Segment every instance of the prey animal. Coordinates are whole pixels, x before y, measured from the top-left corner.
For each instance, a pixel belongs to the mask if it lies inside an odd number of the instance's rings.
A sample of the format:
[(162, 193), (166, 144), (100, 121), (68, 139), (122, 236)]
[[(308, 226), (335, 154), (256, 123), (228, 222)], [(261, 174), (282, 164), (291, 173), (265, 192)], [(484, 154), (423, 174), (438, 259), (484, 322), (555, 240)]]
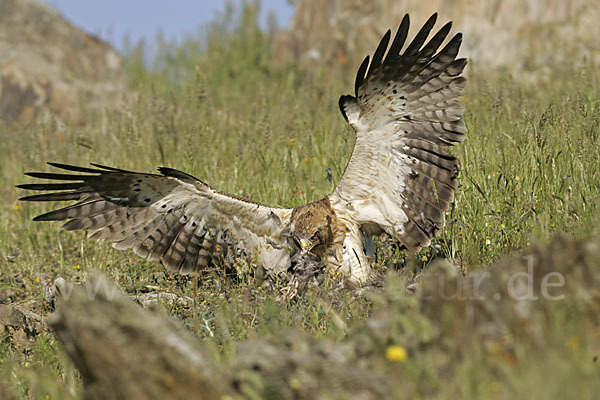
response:
[(230, 256), (253, 258), (272, 275), (287, 271), (298, 254), (309, 254), (353, 284), (362, 285), (370, 278), (371, 266), (365, 253), (364, 236), (389, 235), (411, 251), (427, 246), (443, 225), (444, 213), (453, 201), (459, 170), (456, 159), (445, 148), (465, 139), (464, 110), (460, 99), (466, 80), (462, 75), (467, 60), (457, 57), (462, 38), (460, 32), (447, 40), (452, 24), (447, 23), (431, 36), (437, 17), (434, 13), (408, 44), (409, 16), (404, 17), (393, 39), (388, 29), (371, 58), (367, 56), (358, 69), (355, 81), (354, 95), (342, 95), (338, 101), (342, 115), (356, 132), (356, 142), (349, 162), (334, 192), (315, 202), (290, 209), (273, 207), (227, 194), (188, 174), (171, 168), (161, 167), (158, 174), (134, 172), (95, 164), (85, 167), (53, 163), (47, 163), (68, 173), (27, 172), (30, 177), (60, 181), (18, 185), (21, 189), (46, 191), (20, 199), (27, 201), (72, 201), (76, 203), (35, 217), (36, 221), (67, 220), (62, 228), (69, 231), (86, 230), (89, 238), (109, 241), (117, 249), (132, 249), (136, 254), (149, 259), (159, 259), (170, 270), (184, 274), (209, 270)]

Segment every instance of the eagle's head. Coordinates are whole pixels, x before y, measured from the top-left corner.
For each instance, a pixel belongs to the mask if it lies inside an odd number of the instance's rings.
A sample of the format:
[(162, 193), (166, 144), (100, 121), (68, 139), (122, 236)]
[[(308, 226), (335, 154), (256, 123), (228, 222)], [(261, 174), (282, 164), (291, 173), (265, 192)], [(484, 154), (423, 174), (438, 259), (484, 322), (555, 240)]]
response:
[(294, 209), (291, 217), (291, 231), (290, 236), (300, 252), (307, 253), (312, 253), (322, 258), (327, 253), (327, 249), (332, 245), (336, 236), (337, 220), (335, 213), (332, 209), (328, 198), (323, 199)]

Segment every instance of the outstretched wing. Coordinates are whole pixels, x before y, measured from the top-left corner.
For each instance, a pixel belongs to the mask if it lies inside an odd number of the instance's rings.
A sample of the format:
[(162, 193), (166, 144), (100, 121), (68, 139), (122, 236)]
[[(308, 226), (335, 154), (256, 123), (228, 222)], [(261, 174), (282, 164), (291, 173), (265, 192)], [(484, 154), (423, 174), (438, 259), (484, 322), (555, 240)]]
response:
[(458, 168), (455, 157), (446, 151), (445, 147), (465, 139), (465, 126), (462, 118), (464, 110), (459, 100), (467, 79), (460, 76), (466, 64), (466, 59), (456, 59), (462, 37), (461, 33), (454, 35), (442, 49), (438, 50), (450, 31), (451, 23), (446, 24), (426, 43), (437, 17), (435, 13), (425, 24), (405, 50), (401, 52), (408, 34), (409, 18), (405, 16), (389, 49), (390, 31), (385, 34), (374, 54), (369, 67), (369, 56), (365, 58), (357, 73), (354, 96), (341, 96), (339, 104), (343, 115), (354, 128), (357, 137), (353, 153), (339, 184), (331, 196), (333, 204), (343, 204), (354, 212), (353, 218), (362, 225), (376, 226), (399, 240), (411, 250), (430, 245), (430, 240), (442, 226), (443, 215), (454, 198)]
[(64, 201), (75, 200), (75, 204), (37, 216), (35, 221), (69, 220), (62, 227), (66, 230), (87, 230), (90, 238), (110, 241), (116, 249), (133, 249), (137, 255), (150, 259), (160, 259), (169, 270), (185, 273), (205, 270), (230, 257), (244, 253), (248, 256), (256, 256), (266, 269), (286, 268), (289, 260), (287, 244), (288, 223), (291, 210), (274, 208), (248, 201), (214, 190), (210, 186), (188, 174), (169, 168), (159, 168), (161, 175), (134, 172), (92, 164), (95, 168), (87, 168), (61, 164), (48, 163), (55, 167), (84, 174), (26, 173), (36, 178), (57, 180), (61, 183), (41, 183), (18, 185), (24, 189), (56, 192), (29, 196), (20, 199), (27, 201)]

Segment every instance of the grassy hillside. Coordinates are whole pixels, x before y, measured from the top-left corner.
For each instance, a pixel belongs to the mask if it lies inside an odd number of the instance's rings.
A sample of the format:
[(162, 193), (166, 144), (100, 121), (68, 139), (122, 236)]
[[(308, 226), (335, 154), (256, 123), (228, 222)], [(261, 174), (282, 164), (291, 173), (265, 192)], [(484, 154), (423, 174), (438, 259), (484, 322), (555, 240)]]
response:
[[(249, 8), (239, 20), (224, 20), (207, 27), (205, 37), (189, 41), (178, 47), (164, 44), (150, 69), (142, 65), (143, 49), (133, 49), (126, 60), (131, 89), (138, 95), (118, 100), (121, 111), (102, 115), (90, 113), (90, 124), (81, 128), (49, 119), (32, 125), (0, 128), (0, 303), (18, 303), (45, 316), (50, 311), (40, 284), (58, 276), (81, 282), (92, 269), (105, 272), (130, 294), (152, 286), (183, 295), (192, 295), (192, 280), (165, 273), (158, 263), (142, 261), (128, 252), (117, 252), (108, 245), (85, 240), (85, 233), (62, 233), (57, 223), (32, 223), (31, 218), (52, 206), (17, 202), (24, 193), (13, 186), (26, 181), (23, 171), (45, 169), (45, 161), (79, 164), (93, 162), (146, 172), (163, 165), (187, 171), (222, 190), (270, 204), (290, 207), (319, 199), (334, 189), (325, 178), (327, 167), (333, 170), (334, 183), (340, 178), (354, 143), (353, 133), (338, 111), (337, 97), (352, 90), (353, 76), (340, 76), (336, 68), (314, 70), (292, 63), (282, 66), (271, 63), (271, 36), (258, 30), (254, 12)], [(413, 256), (397, 250), (391, 241), (381, 243), (377, 263), (400, 275), (410, 275), (442, 257), (468, 273), (516, 252), (531, 242), (546, 242), (559, 231), (581, 238), (597, 236), (600, 187), (600, 72), (575, 59), (572, 66), (556, 66), (549, 81), (522, 84), (507, 73), (470, 76), (464, 98), (469, 139), (452, 150), (459, 156), (462, 170), (455, 206), (447, 216), (447, 225), (432, 246)], [(369, 298), (358, 298), (349, 293), (311, 292), (292, 304), (277, 304), (275, 294), (260, 287), (251, 272), (232, 279), (214, 275), (201, 278), (196, 315), (184, 307), (169, 308), (197, 335), (213, 345), (226, 361), (239, 341), (260, 337), (281, 338), (290, 327), (320, 338), (342, 341), (346, 333), (340, 326), (358, 326), (382, 304)], [(545, 362), (576, 363), (593, 355), (575, 328), (564, 332), (560, 324), (544, 327), (555, 346), (546, 352), (524, 343), (515, 357), (526, 364), (488, 362), (483, 348), (474, 342), (454, 365), (454, 374), (407, 360), (397, 372), (417, 387), (409, 392), (429, 398), (513, 398), (529, 379), (541, 386), (545, 382), (532, 359), (543, 353)], [(30, 339), (6, 329), (0, 336), (0, 396), (61, 399), (76, 397), (80, 386), (77, 375), (50, 332), (44, 330)], [(582, 377), (598, 376), (598, 366), (561, 368), (556, 371), (580, 386)], [(408, 321), (395, 338), (405, 338)], [(435, 327), (436, 319), (427, 319), (427, 325)], [(526, 398), (536, 398), (533, 388)], [(431, 356), (453, 357), (452, 353)]]

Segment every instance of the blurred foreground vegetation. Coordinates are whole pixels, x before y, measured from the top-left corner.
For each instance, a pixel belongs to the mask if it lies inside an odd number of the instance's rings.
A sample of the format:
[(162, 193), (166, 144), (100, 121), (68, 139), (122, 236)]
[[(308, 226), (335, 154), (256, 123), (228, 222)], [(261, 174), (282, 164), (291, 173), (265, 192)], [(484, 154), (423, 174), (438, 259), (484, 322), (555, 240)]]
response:
[[(595, 398), (585, 386), (600, 375), (600, 366), (592, 360), (600, 351), (597, 325), (590, 315), (590, 325), (576, 323), (598, 310), (598, 297), (567, 297), (563, 302), (575, 302), (569, 307), (543, 308), (551, 316), (535, 328), (544, 339), (541, 346), (528, 336), (514, 337), (510, 357), (492, 355), (477, 335), (450, 335), (453, 341), (432, 350), (424, 336), (453, 324), (438, 321), (434, 313), (420, 315), (411, 297), (398, 294), (403, 281), (441, 257), (467, 273), (515, 253), (533, 242), (546, 243), (559, 231), (580, 239), (598, 236), (598, 197), (600, 193), (600, 73), (584, 60), (573, 60), (573, 65), (556, 65), (549, 80), (525, 84), (504, 71), (485, 74), (472, 67), (465, 95), (468, 140), (453, 150), (461, 160), (462, 174), (454, 208), (447, 216), (447, 225), (431, 247), (414, 256), (398, 251), (394, 242), (383, 241), (378, 252), (377, 265), (389, 268), (392, 286), (374, 298), (320, 288), (287, 305), (275, 302), (276, 294), (265, 290), (251, 272), (232, 278), (208, 275), (200, 280), (196, 309), (176, 306), (166, 308), (200, 337), (212, 345), (224, 362), (234, 355), (239, 341), (261, 338), (283, 341), (291, 329), (328, 342), (343, 343), (349, 329), (359, 328), (368, 317), (401, 295), (403, 304), (388, 316), (394, 327), (380, 356), (393, 386), (395, 395), (422, 398), (556, 398), (559, 392), (548, 392), (550, 387), (577, 398)], [(334, 189), (326, 179), (326, 169), (331, 167), (335, 183), (340, 178), (353, 146), (353, 132), (340, 115), (337, 106), (338, 95), (351, 92), (354, 76), (340, 76), (336, 67), (317, 70), (291, 62), (286, 65), (274, 64), (270, 55), (273, 33), (264, 33), (257, 27), (255, 10), (250, 7), (238, 16), (229, 14), (180, 46), (159, 42), (160, 50), (150, 67), (145, 65), (144, 47), (132, 48), (125, 61), (133, 96), (115, 100), (121, 110), (108, 114), (90, 113), (88, 125), (81, 127), (47, 118), (26, 126), (0, 127), (0, 304), (17, 303), (45, 316), (50, 311), (40, 284), (59, 275), (70, 281), (84, 281), (91, 270), (99, 270), (116, 280), (122, 289), (131, 294), (158, 288), (180, 295), (193, 296), (193, 280), (169, 274), (158, 263), (142, 261), (129, 252), (117, 252), (108, 245), (85, 240), (85, 233), (61, 233), (58, 224), (31, 223), (31, 218), (52, 206), (18, 203), (21, 194), (13, 185), (24, 182), (23, 171), (43, 169), (46, 161), (82, 164), (93, 162), (146, 172), (162, 165), (184, 170), (220, 189), (266, 203), (290, 207), (319, 199)], [(33, 336), (19, 335), (7, 328), (0, 335), (0, 398), (74, 398), (82, 383), (51, 332), (44, 330)], [(255, 398), (278, 398), (282, 393), (265, 388)], [(451, 359), (443, 368), (431, 359)], [(444, 340), (443, 331), (435, 340)]]

